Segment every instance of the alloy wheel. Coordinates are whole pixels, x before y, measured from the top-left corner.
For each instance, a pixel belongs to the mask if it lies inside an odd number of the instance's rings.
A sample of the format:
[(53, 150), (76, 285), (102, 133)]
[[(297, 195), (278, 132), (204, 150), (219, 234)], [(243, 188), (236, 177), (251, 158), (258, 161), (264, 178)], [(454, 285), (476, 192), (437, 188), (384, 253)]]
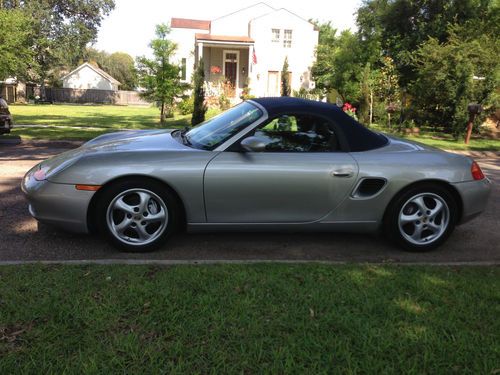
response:
[(421, 193), (410, 198), (403, 205), (399, 213), (398, 224), (401, 235), (410, 243), (416, 245), (427, 245), (439, 239), (445, 233), (450, 221), (450, 210), (445, 200), (438, 195), (431, 193)]
[(156, 240), (165, 230), (168, 224), (169, 219), (168, 210), (163, 200), (155, 193), (146, 189), (141, 189), (137, 188), (124, 191), (119, 194), (112, 200), (107, 209), (106, 218), (108, 227), (113, 235), (120, 241), (128, 245), (146, 245)]

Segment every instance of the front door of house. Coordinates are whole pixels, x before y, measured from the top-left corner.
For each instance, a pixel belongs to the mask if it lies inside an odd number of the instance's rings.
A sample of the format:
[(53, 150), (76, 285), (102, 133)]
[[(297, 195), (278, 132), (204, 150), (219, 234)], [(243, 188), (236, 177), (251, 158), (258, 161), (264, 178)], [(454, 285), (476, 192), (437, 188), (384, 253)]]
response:
[(229, 87), (229, 96), (235, 96), (235, 91), (238, 86), (238, 71), (239, 55), (239, 51), (224, 51), (224, 75), (227, 83)]
[(268, 71), (268, 79), (267, 92), (268, 96), (275, 97), (280, 96), (279, 83), (279, 72), (277, 71)]

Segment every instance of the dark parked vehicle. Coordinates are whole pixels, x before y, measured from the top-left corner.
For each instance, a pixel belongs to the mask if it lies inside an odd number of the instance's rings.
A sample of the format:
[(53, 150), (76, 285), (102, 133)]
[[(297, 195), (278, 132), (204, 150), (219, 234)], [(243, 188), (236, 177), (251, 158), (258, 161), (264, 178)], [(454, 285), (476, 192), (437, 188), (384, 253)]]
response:
[(0, 134), (9, 133), (12, 128), (13, 124), (12, 120), (12, 116), (9, 110), (9, 108), (7, 103), (0, 95)]

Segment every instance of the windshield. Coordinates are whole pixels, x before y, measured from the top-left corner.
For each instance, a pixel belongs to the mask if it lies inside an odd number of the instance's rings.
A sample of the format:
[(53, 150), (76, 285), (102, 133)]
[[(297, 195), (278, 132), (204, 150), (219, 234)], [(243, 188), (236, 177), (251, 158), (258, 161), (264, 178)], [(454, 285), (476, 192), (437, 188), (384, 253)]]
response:
[(226, 111), (215, 117), (200, 124), (189, 131), (185, 134), (185, 138), (193, 147), (208, 150), (212, 150), (260, 118), (263, 114), (261, 110), (254, 105), (248, 102), (244, 102)]

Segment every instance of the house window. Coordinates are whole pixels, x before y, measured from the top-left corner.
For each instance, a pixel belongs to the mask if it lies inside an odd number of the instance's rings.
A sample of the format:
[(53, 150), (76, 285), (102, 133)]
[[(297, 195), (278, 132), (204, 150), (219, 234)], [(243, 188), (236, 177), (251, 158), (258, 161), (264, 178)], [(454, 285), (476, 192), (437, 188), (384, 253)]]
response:
[(181, 78), (182, 80), (186, 80), (186, 72), (187, 60), (186, 58), (182, 58), (181, 63)]
[(280, 29), (272, 29), (272, 42), (275, 43), (279, 43), (280, 39)]
[(285, 48), (291, 48), (292, 44), (292, 30), (284, 30), (284, 34), (283, 45)]

